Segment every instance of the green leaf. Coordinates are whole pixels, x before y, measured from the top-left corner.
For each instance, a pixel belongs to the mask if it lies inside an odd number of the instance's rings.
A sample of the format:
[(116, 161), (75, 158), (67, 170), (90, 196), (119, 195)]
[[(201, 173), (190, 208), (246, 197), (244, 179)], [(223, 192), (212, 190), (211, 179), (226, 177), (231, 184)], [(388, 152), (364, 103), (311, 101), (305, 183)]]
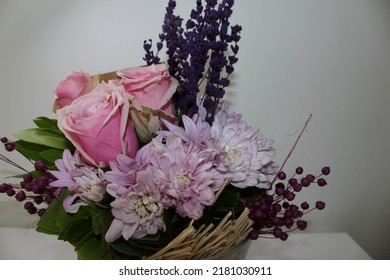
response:
[(101, 260), (120, 259), (119, 257), (114, 254), (110, 253), (108, 245), (102, 246), (102, 241), (100, 237), (95, 235), (91, 235), (88, 240), (85, 241), (81, 247), (80, 245), (77, 249), (77, 256), (79, 260)]
[(81, 206), (77, 212), (78, 213), (72, 214), (66, 213), (70, 218), (65, 219), (64, 222), (60, 221), (56, 221), (56, 223), (59, 227), (61, 232), (58, 237), (60, 240), (64, 240), (69, 242), (73, 245), (77, 247), (81, 245), (85, 241), (83, 238), (92, 231), (92, 227), (91, 216), (87, 206)]
[(110, 246), (111, 247), (117, 251), (127, 256), (135, 258), (133, 257), (135, 257), (139, 258), (145, 255), (147, 255), (148, 251), (143, 251), (138, 248), (137, 249), (129, 242), (127, 242), (123, 239), (119, 239), (119, 240), (109, 244)]
[(67, 189), (63, 189), (58, 197), (52, 200), (51, 204), (47, 208), (44, 215), (42, 216), (37, 225), (37, 231), (49, 234), (60, 235), (73, 218), (73, 215), (65, 212), (63, 205), (63, 200), (67, 197), (72, 194)]
[(41, 117), (36, 118), (32, 121), (38, 126), (36, 127), (50, 129), (54, 131), (56, 130), (59, 131), (59, 129), (57, 125), (57, 120), (55, 119), (51, 119), (43, 116)]
[(14, 136), (23, 141), (46, 146), (53, 148), (64, 150), (69, 146), (67, 139), (62, 135), (55, 132), (49, 129), (39, 128), (33, 128), (31, 129), (27, 129), (21, 132), (13, 134)]
[(114, 217), (113, 216), (111, 212), (111, 208), (105, 208), (107, 207), (102, 208), (97, 206), (89, 208), (92, 215), (92, 226), (94, 231), (96, 235), (100, 234), (104, 235), (108, 230), (111, 224)]
[(49, 149), (49, 147), (32, 143), (21, 140), (18, 140), (14, 142), (16, 149), (25, 156), (25, 157), (35, 161), (39, 160), (43, 160), (42, 156), (39, 154), (44, 150)]
[(62, 198), (64, 191), (62, 191), (60, 196), (59, 197), (52, 200), (52, 201), (46, 210), (44, 215), (40, 218), (39, 222), (38, 222), (36, 230), (43, 233), (54, 235), (59, 235), (61, 231), (59, 227), (56, 222), (62, 215), (58, 215), (61, 213), (66, 211), (63, 210), (62, 201), (61, 197)]
[(41, 158), (48, 162), (53, 163), (58, 159), (61, 159), (63, 154), (63, 150), (55, 149), (50, 149), (42, 151), (38, 154), (42, 157)]

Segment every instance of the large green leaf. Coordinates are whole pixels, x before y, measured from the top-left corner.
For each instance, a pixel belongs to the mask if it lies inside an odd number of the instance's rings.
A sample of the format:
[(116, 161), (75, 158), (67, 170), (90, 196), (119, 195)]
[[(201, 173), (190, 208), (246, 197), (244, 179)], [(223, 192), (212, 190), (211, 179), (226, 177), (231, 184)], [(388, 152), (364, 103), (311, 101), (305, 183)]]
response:
[(67, 139), (62, 135), (50, 129), (38, 128), (30, 128), (18, 133), (15, 133), (14, 136), (21, 140), (28, 142), (46, 146), (53, 148), (64, 150), (69, 146)]

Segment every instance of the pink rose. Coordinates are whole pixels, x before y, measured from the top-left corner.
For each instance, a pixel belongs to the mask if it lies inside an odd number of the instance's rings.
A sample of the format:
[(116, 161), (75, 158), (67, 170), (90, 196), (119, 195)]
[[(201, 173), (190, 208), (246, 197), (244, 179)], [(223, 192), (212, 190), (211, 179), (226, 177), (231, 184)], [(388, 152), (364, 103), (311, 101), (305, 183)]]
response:
[(69, 105), (57, 111), (59, 128), (72, 143), (84, 158), (91, 164), (98, 167), (102, 161), (108, 167), (108, 162), (115, 159), (117, 155), (121, 153), (134, 157), (138, 149), (138, 143), (129, 114), (129, 104), (126, 92), (118, 82), (110, 81), (106, 83), (99, 84), (91, 93), (81, 96)]
[(97, 85), (97, 81), (89, 76), (91, 75), (81, 72), (72, 72), (72, 74), (66, 77), (67, 78), (59, 83), (54, 91), (56, 96), (53, 107), (54, 111), (62, 108), (72, 103), (76, 99), (80, 96), (87, 94), (93, 90)]
[(159, 64), (143, 67), (136, 67), (118, 71), (117, 74), (121, 79), (121, 83), (125, 86), (126, 92), (133, 96), (130, 98), (130, 111), (137, 134), (141, 142), (146, 143), (150, 141), (156, 131), (160, 130), (162, 126), (161, 119), (165, 119), (171, 122), (175, 122), (174, 109), (172, 97), (178, 86), (177, 80), (168, 75), (167, 64)]

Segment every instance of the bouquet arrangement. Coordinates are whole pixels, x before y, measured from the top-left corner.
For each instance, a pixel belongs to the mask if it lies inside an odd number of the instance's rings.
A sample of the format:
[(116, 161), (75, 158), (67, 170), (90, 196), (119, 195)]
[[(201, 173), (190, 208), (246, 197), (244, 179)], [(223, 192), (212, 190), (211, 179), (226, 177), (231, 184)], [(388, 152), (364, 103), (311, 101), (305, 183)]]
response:
[[(309, 185), (326, 186), (325, 177), (331, 170), (325, 166), (318, 175), (304, 174), (300, 166), (290, 178), (283, 170), (285, 162), (279, 168), (273, 161), (274, 153), (273, 142), (243, 120), (240, 114), (231, 111), (222, 100), (237, 61), (241, 27), (229, 23), (234, 1), (198, 0), (187, 21), (174, 14), (176, 2), (169, 0), (161, 33), (155, 51), (150, 40), (144, 42), (146, 65), (93, 76), (82, 72), (73, 72), (56, 86), (54, 107), (56, 118), (39, 117), (34, 120), (36, 127), (15, 134), (17, 141), (1, 138), (6, 150), (19, 152), (31, 161), (33, 168), (29, 171), (2, 154), (2, 160), (22, 170), (20, 184), (2, 183), (0, 191), (23, 203), (27, 212), (41, 216), (36, 229), (40, 232), (56, 235), (74, 246), (80, 259), (177, 259), (208, 258), (222, 253), (248, 240), (267, 234), (286, 241), (289, 231), (306, 228), (307, 223), (302, 217), (313, 209), (324, 209), (325, 203), (318, 200), (313, 207), (306, 202), (299, 205), (293, 204), (296, 194)], [(159, 54), (165, 46), (167, 62), (160, 61)]]

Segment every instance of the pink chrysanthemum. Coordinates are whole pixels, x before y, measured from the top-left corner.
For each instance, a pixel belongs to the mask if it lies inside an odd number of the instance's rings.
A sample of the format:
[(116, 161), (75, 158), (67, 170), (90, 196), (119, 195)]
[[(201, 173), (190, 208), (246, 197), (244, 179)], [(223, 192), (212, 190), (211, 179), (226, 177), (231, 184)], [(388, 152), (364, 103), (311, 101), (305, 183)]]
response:
[(63, 202), (65, 211), (72, 213), (76, 213), (81, 205), (86, 205), (88, 201), (100, 202), (103, 198), (104, 194), (106, 191), (106, 182), (103, 178), (103, 172), (99, 169), (95, 169), (87, 165), (81, 161), (80, 156), (77, 152), (73, 155), (71, 154), (69, 150), (65, 150), (63, 154), (63, 158), (55, 161), (58, 171), (50, 171), (51, 174), (57, 178), (57, 180), (50, 183), (50, 187), (67, 188), (74, 194), (67, 197)]
[(110, 227), (105, 236), (106, 242), (113, 242), (122, 236), (126, 240), (132, 238), (141, 238), (149, 234), (151, 235), (155, 234), (160, 230), (165, 230), (165, 226), (162, 215), (164, 207), (161, 201), (161, 196), (157, 185), (153, 182), (152, 177), (153, 175), (146, 169), (139, 172), (137, 178), (138, 183), (132, 187), (126, 195), (122, 193), (111, 203), (112, 209), (112, 213), (114, 217)]
[(182, 116), (183, 127), (181, 127), (163, 120), (163, 122), (169, 131), (161, 131), (157, 133), (166, 137), (170, 135), (174, 135), (181, 138), (185, 142), (194, 142), (198, 145), (202, 145), (204, 142), (204, 140), (209, 138), (211, 134), (211, 128), (209, 124), (203, 120), (199, 115), (195, 115), (191, 118), (185, 115)]
[(213, 169), (213, 161), (212, 154), (207, 150), (202, 150), (193, 142), (184, 143), (180, 138), (174, 135), (171, 135), (164, 139), (164, 143), (155, 139), (152, 141), (154, 146), (154, 152), (150, 154), (150, 168), (153, 179), (162, 194), (162, 201), (166, 207), (174, 207), (179, 215), (189, 217), (194, 219), (198, 219), (202, 216), (204, 207), (211, 205), (215, 202), (215, 194), (219, 189), (223, 182), (222, 176)]
[(214, 149), (217, 153), (215, 165), (216, 170), (230, 180), (230, 183), (236, 187), (243, 188), (250, 186), (265, 187), (269, 180), (267, 174), (273, 163), (272, 159), (275, 153), (272, 140), (266, 138), (256, 129), (249, 126), (245, 121), (241, 120), (241, 115), (233, 113), (228, 113), (226, 107), (222, 107), (221, 111), (216, 114), (211, 130), (211, 141), (207, 141), (209, 147)]
[(118, 154), (115, 161), (110, 161), (109, 164), (111, 170), (106, 172), (103, 177), (109, 182), (107, 186), (107, 192), (114, 197), (125, 195), (129, 192), (129, 187), (130, 189), (137, 183), (136, 179), (137, 173), (141, 167), (141, 163), (135, 159), (134, 159), (122, 154)]

